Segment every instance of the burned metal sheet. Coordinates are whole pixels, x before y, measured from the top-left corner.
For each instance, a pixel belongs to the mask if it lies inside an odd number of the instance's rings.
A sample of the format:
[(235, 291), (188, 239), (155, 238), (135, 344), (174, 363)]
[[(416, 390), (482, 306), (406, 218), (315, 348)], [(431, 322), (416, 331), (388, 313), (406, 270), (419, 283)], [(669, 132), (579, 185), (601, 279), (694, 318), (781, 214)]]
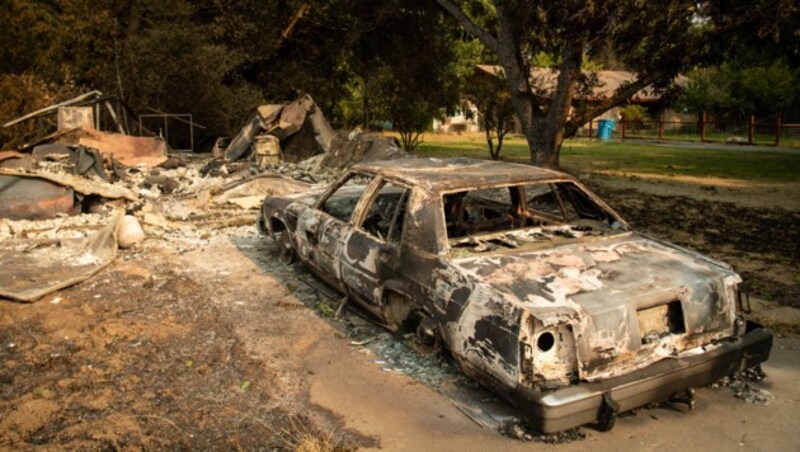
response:
[(6, 169), (0, 168), (0, 175), (14, 176), (20, 178), (37, 179), (51, 182), (73, 190), (78, 193), (85, 195), (95, 195), (109, 199), (125, 199), (131, 201), (137, 201), (138, 197), (130, 190), (122, 186), (111, 184), (107, 182), (99, 180), (91, 180), (83, 177), (67, 174), (59, 173), (59, 174), (40, 171), (23, 171)]
[(75, 210), (75, 197), (74, 192), (71, 188), (46, 180), (35, 178), (4, 174), (0, 174), (0, 217), (14, 220), (21, 219), (46, 219), (53, 218), (60, 214), (72, 214)]
[(226, 160), (233, 161), (242, 159), (251, 155), (253, 142), (257, 136), (263, 133), (278, 137), (283, 153), (283, 157), (290, 161), (296, 162), (328, 151), (334, 135), (333, 129), (318, 106), (314, 102), (310, 96), (305, 95), (290, 103), (261, 105), (257, 109), (256, 113), (247, 120), (238, 134), (233, 139), (224, 152)]
[(3, 168), (19, 170), (32, 170), (36, 168), (37, 164), (36, 160), (29, 155), (14, 151), (0, 151), (0, 168)]
[(407, 158), (408, 156), (400, 147), (394, 138), (377, 135), (339, 132), (332, 140), (329, 152), (324, 156), (322, 166), (342, 169), (360, 163)]
[(261, 119), (258, 115), (253, 115), (245, 124), (237, 135), (231, 141), (224, 152), (225, 160), (234, 161), (247, 156), (251, 150), (251, 146), (256, 135), (258, 135), (263, 127), (263, 123)]
[(99, 131), (91, 128), (82, 128), (78, 134), (76, 143), (100, 151), (103, 155), (111, 157), (125, 165), (132, 166), (143, 164), (150, 168), (155, 167), (167, 160), (166, 145), (165, 141), (159, 137), (139, 137)]
[(114, 260), (117, 250), (117, 229), (122, 217), (121, 215), (112, 219), (106, 226), (83, 239), (11, 239), (0, 241), (0, 266), (3, 270), (0, 274), (0, 296), (23, 302), (33, 302), (50, 293), (70, 286), (85, 280), (101, 270)]
[(268, 104), (257, 107), (257, 111), (261, 118), (264, 124), (270, 124), (278, 120), (280, 117), (281, 112), (286, 105), (287, 104)]

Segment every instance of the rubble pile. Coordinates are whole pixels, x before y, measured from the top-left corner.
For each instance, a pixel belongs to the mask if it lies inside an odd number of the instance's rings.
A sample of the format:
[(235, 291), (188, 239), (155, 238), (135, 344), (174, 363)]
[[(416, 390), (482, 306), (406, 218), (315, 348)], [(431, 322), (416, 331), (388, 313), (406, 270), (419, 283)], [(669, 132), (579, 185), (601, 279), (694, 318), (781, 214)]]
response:
[[(238, 135), (233, 138), (220, 156), (230, 161), (234, 161), (260, 154), (264, 155), (274, 161), (278, 155), (283, 160), (297, 162), (316, 155), (328, 152), (334, 131), (319, 108), (310, 96), (305, 95), (290, 103), (271, 104), (259, 106), (255, 112), (245, 123)], [(269, 136), (277, 140), (263, 139)], [(276, 148), (275, 141), (279, 142)]]
[[(89, 109), (73, 106), (84, 98), (72, 99), (69, 108), (57, 105), (12, 122), (59, 112), (59, 130), (14, 151), (0, 151), (0, 261), (15, 288), (0, 295), (23, 301), (33, 301), (50, 292), (85, 279), (112, 261), (118, 248), (137, 250), (148, 238), (171, 242), (184, 253), (234, 228), (253, 228), (263, 197), (319, 189), (339, 177), (343, 170), (360, 161), (406, 157), (391, 139), (354, 132), (336, 134), (308, 95), (291, 103), (262, 106), (222, 153), (218, 146), (216, 156), (187, 153), (168, 153), (164, 139), (127, 135), (120, 123), (120, 133), (96, 130)], [(81, 254), (80, 250), (94, 247), (97, 255)]]
[(118, 214), (111, 218), (98, 231), (93, 227), (61, 234), (58, 226), (52, 234), (53, 238), (34, 238), (36, 230), (20, 230), (18, 225), (7, 225), (7, 234), (22, 234), (23, 237), (0, 241), (0, 265), (4, 270), (0, 275), (0, 296), (24, 302), (32, 302), (50, 293), (85, 280), (104, 268), (115, 258), (117, 250), (117, 231), (122, 217)]
[(364, 134), (358, 128), (350, 132), (341, 131), (335, 132), (311, 97), (305, 95), (290, 103), (263, 105), (257, 108), (255, 113), (245, 122), (238, 135), (231, 139), (225, 147), (215, 145), (215, 156), (229, 162), (252, 158), (260, 165), (281, 161), (295, 163), (304, 163), (310, 160), (316, 168), (328, 168), (339, 170), (360, 162), (406, 158), (407, 154), (401, 149), (396, 139), (375, 135)]

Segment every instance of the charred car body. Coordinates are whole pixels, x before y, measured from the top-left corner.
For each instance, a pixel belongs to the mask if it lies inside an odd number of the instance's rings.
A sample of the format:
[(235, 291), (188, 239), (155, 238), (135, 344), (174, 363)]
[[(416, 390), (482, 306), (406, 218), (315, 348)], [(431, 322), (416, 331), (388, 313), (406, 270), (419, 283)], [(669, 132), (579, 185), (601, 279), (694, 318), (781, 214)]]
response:
[(405, 159), (356, 166), (325, 191), (266, 198), (259, 221), (260, 230), (280, 241), (287, 256), (293, 254), (324, 280), (360, 304), (394, 332), (415, 326), (420, 334), (439, 338), (465, 372), (512, 403), (541, 431), (553, 432), (597, 421), (603, 429), (612, 427), (617, 413), (667, 398), (768, 359), (772, 341), (771, 332), (741, 318), (740, 277), (726, 264), (633, 231), (621, 217), (571, 175), (524, 165), (464, 159)]

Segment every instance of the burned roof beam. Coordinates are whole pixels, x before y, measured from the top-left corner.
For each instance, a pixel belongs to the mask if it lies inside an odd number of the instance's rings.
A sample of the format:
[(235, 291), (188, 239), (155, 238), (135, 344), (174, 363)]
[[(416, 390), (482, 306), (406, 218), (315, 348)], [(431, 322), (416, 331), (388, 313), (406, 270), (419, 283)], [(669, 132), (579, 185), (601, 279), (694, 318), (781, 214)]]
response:
[(3, 125), (4, 128), (8, 127), (21, 122), (48, 114), (54, 113), (58, 108), (73, 105), (94, 97), (102, 96), (102, 92), (95, 90), (69, 100), (43, 108), (39, 110), (32, 112), (8, 122)]

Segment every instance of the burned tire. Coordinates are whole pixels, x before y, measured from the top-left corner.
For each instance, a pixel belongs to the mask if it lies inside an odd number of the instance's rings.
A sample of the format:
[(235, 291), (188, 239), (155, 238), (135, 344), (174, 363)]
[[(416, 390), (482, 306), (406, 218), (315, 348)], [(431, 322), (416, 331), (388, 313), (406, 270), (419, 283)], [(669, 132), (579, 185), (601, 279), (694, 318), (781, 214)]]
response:
[(416, 342), (421, 345), (436, 349), (441, 349), (442, 346), (441, 339), (436, 323), (427, 315), (421, 312), (416, 312), (417, 322), (415, 333)]
[(280, 257), (283, 262), (287, 264), (292, 264), (295, 260), (295, 252), (292, 243), (291, 236), (287, 228), (283, 227), (285, 228), (279, 233), (278, 239), (278, 243), (280, 248)]
[(413, 301), (407, 297), (391, 290), (386, 296), (384, 301), (383, 312), (386, 325), (390, 330), (396, 334), (401, 334), (409, 331), (407, 321), (410, 319), (413, 308)]

